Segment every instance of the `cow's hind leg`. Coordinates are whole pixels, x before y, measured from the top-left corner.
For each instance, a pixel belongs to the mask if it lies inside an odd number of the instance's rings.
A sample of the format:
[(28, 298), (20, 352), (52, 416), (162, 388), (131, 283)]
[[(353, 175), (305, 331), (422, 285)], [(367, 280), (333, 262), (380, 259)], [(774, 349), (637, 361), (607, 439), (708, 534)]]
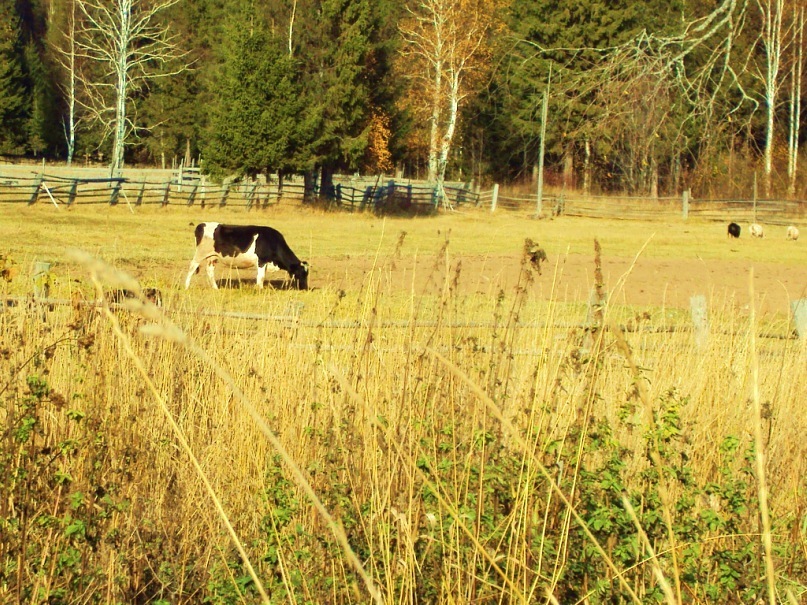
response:
[(265, 276), (266, 270), (266, 265), (257, 265), (257, 274), (256, 279), (258, 289), (263, 289), (264, 285)]
[(194, 257), (190, 264), (189, 271), (186, 278), (185, 283), (185, 289), (189, 288), (193, 275), (198, 271), (200, 264)]
[(208, 260), (205, 267), (208, 280), (213, 289), (219, 289), (215, 279), (215, 263), (209, 260)]

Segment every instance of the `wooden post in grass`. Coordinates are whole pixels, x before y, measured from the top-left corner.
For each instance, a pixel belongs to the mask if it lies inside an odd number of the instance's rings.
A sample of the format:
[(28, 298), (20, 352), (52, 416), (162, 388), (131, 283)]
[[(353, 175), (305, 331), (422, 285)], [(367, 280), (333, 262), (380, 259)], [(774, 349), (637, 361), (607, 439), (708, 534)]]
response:
[(495, 212), (497, 204), (498, 197), (499, 187), (498, 183), (495, 183), (493, 187), (491, 206), (491, 213)]
[(187, 199), (187, 206), (191, 206), (194, 202), (196, 197), (198, 187), (198, 183), (196, 182), (195, 181), (193, 185)]
[(166, 184), (165, 189), (163, 194), (162, 205), (163, 207), (168, 206), (171, 187), (171, 180), (169, 179)]
[(229, 194), (230, 186), (230, 182), (228, 181), (224, 183), (223, 191), (219, 202), (219, 206), (222, 207), (226, 205), (227, 199)]
[(67, 205), (70, 206), (75, 202), (77, 195), (77, 189), (78, 181), (75, 179), (73, 179), (69, 191)]
[(34, 182), (32, 194), (29, 200), (28, 205), (32, 205), (36, 203), (38, 198), (41, 187), (43, 180), (43, 175), (39, 174), (36, 178)]
[(807, 340), (807, 298), (793, 300), (791, 304), (796, 328), (799, 337), (804, 340)]
[(708, 321), (708, 315), (705, 295), (694, 295), (690, 297), (690, 306), (694, 332), (695, 345), (699, 350), (703, 350), (708, 343), (709, 330)]
[(682, 194), (682, 215), (684, 220), (688, 220), (689, 209), (690, 191), (687, 189), (685, 189)]
[(114, 183), (110, 196), (109, 205), (113, 206), (117, 205), (121, 189), (121, 185), (122, 181), (118, 178)]

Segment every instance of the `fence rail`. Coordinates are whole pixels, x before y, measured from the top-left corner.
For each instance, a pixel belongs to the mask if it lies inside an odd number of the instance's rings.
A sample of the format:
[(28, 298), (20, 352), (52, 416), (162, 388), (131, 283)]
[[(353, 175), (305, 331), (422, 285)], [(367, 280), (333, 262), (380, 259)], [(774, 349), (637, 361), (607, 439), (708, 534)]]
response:
[(452, 208), (478, 204), (478, 196), (469, 186), (461, 184), (443, 186), (441, 194), (436, 187), (423, 184), (403, 183), (390, 180), (368, 184), (359, 182), (338, 182), (327, 193), (315, 188), (307, 191), (303, 182), (292, 180), (263, 179), (220, 184), (208, 182), (203, 176), (189, 179), (187, 172), (163, 182), (122, 178), (87, 178), (40, 174), (30, 177), (4, 176), (0, 170), (0, 203), (33, 205), (39, 202), (48, 202), (58, 205), (128, 204), (129, 206), (170, 205), (232, 206), (250, 208), (266, 207), (283, 202), (298, 203), (317, 200), (322, 203), (349, 211), (371, 210), (380, 212), (425, 213), (435, 212), (442, 208)]
[(775, 199), (693, 199), (686, 193), (680, 197), (587, 196), (578, 194), (546, 194), (539, 205), (536, 196), (516, 196), (500, 194), (498, 184), (488, 190), (476, 191), (465, 183), (446, 183), (442, 190), (426, 183), (385, 179), (336, 176), (329, 191), (307, 190), (302, 180), (293, 178), (280, 182), (274, 178), (218, 184), (210, 182), (202, 175), (187, 169), (163, 181), (144, 178), (89, 178), (39, 173), (29, 176), (6, 176), (0, 166), (0, 204), (22, 204), (51, 203), (55, 205), (91, 205), (166, 206), (170, 205), (263, 208), (283, 203), (297, 204), (315, 200), (330, 207), (352, 212), (361, 211), (410, 214), (426, 214), (473, 207), (492, 211), (618, 219), (663, 220), (673, 221), (691, 218), (720, 221), (757, 222), (774, 225), (807, 225), (807, 201)]
[(719, 221), (756, 222), (774, 225), (807, 225), (807, 201), (774, 199), (757, 200), (749, 199), (693, 199), (686, 193), (680, 197), (660, 197), (598, 196), (574, 194), (561, 194), (545, 195), (540, 206), (536, 197), (516, 197), (499, 194), (496, 186), (492, 190), (479, 192), (478, 206), (490, 208), (492, 212), (501, 211), (522, 212), (555, 216), (562, 215), (595, 218), (683, 221), (690, 218)]

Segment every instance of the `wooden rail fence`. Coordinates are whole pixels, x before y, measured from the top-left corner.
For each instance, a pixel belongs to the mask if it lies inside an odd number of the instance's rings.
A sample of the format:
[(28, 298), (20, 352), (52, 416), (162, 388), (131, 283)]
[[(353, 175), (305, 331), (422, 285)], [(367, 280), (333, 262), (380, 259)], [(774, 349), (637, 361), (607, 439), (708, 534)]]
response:
[(776, 199), (694, 199), (686, 192), (680, 197), (643, 197), (566, 194), (545, 195), (539, 205), (535, 196), (513, 196), (500, 193), (498, 184), (485, 191), (476, 191), (467, 183), (447, 183), (440, 193), (433, 185), (408, 181), (402, 182), (391, 179), (334, 176), (334, 187), (325, 192), (314, 189), (307, 192), (302, 179), (291, 177), (281, 183), (275, 178), (218, 183), (210, 182), (194, 168), (185, 168), (163, 182), (141, 178), (109, 178), (35, 174), (29, 177), (5, 175), (0, 165), (0, 204), (25, 204), (50, 203), (55, 206), (92, 205), (127, 205), (132, 209), (141, 206), (226, 206), (250, 209), (285, 203), (295, 204), (313, 202), (348, 211), (370, 211), (393, 214), (431, 214), (446, 210), (488, 209), (492, 212), (516, 212), (528, 215), (556, 216), (560, 215), (599, 218), (677, 221), (695, 219), (807, 227), (807, 201)]
[(58, 175), (38, 174), (31, 177), (4, 176), (0, 169), (0, 204), (22, 204), (51, 203), (56, 206), (125, 204), (130, 207), (179, 205), (226, 206), (260, 208), (283, 202), (292, 203), (316, 202), (350, 211), (368, 210), (391, 213), (433, 213), (442, 208), (457, 208), (478, 203), (478, 194), (461, 184), (444, 186), (442, 196), (434, 186), (410, 183), (398, 183), (393, 180), (369, 183), (337, 181), (332, 189), (326, 193), (315, 189), (307, 192), (303, 182), (291, 179), (281, 182), (271, 179), (260, 179), (228, 183), (210, 183), (196, 171), (186, 169), (169, 180), (161, 182), (120, 178), (67, 177)]

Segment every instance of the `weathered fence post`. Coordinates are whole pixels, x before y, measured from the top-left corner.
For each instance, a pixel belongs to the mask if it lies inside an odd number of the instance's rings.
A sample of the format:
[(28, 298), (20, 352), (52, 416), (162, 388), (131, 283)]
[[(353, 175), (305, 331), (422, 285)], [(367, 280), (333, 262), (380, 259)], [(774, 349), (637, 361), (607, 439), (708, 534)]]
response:
[(683, 220), (688, 220), (689, 208), (690, 191), (687, 189), (685, 189), (682, 194), (682, 214)]
[(118, 204), (121, 186), (121, 180), (116, 180), (110, 195), (109, 205), (113, 206)]
[(799, 299), (792, 301), (791, 305), (793, 313), (796, 329), (799, 336), (802, 340), (807, 340), (807, 298)]
[(42, 183), (43, 181), (44, 175), (38, 175), (35, 180), (34, 184), (31, 198), (29, 200), (28, 205), (32, 205), (37, 202)]
[(229, 193), (231, 184), (228, 180), (224, 185), (222, 195), (219, 202), (219, 206), (222, 207), (226, 205), (227, 200)]
[(69, 192), (68, 197), (67, 205), (69, 206), (74, 203), (77, 196), (77, 190), (78, 180), (74, 179), (73, 178)]
[(169, 179), (166, 184), (162, 200), (162, 206), (164, 207), (168, 205), (169, 201), (171, 184), (171, 180)]
[(187, 206), (191, 206), (194, 202), (196, 197), (198, 187), (198, 183), (194, 183), (190, 192), (188, 196), (187, 202)]
[(695, 346), (700, 350), (704, 349), (708, 343), (708, 317), (706, 299), (705, 295), (694, 295), (690, 297), (690, 308), (694, 331)]
[(491, 206), (491, 212), (495, 212), (497, 204), (499, 188), (499, 186), (497, 182), (493, 187)]
[(51, 263), (46, 261), (36, 261), (34, 265), (32, 278), (34, 291), (34, 297), (39, 298), (46, 298), (49, 296), (50, 278), (50, 273)]
[(141, 182), (141, 186), (138, 193), (135, 204), (137, 206), (141, 206), (143, 202), (143, 199), (145, 191), (145, 180), (144, 180), (142, 181)]
[(251, 208), (253, 204), (253, 199), (258, 183), (256, 179), (247, 192), (246, 200), (246, 204), (247, 210)]

